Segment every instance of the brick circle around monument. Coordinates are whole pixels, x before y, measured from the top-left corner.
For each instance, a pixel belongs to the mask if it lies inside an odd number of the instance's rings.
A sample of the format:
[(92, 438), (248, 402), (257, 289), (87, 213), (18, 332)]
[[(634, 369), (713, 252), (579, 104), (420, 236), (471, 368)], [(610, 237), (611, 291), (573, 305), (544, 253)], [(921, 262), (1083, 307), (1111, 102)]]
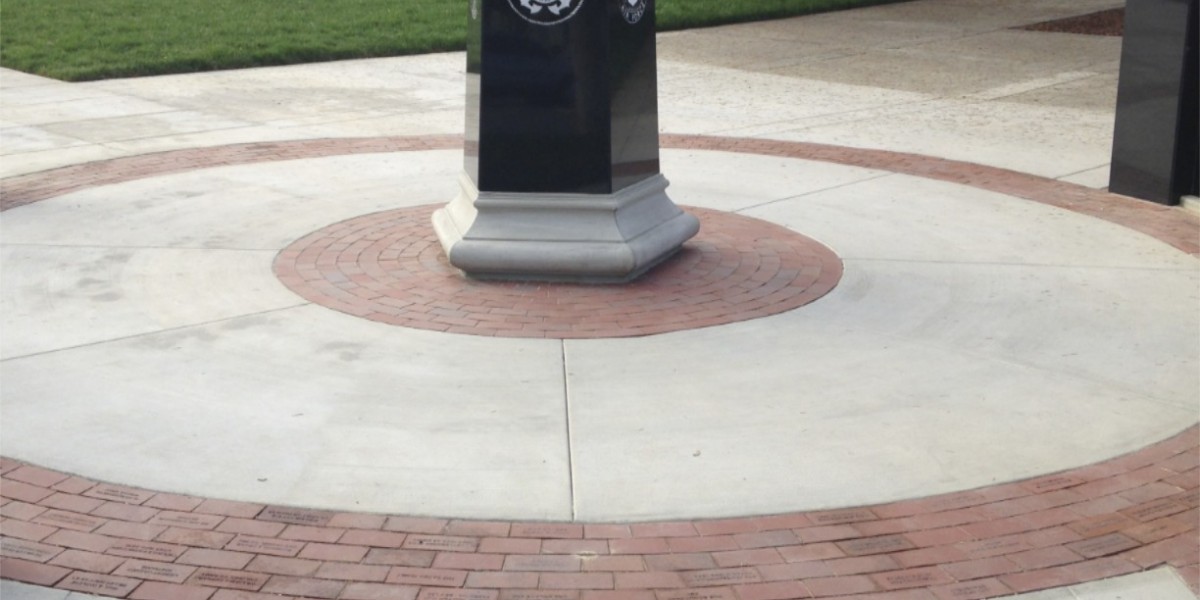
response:
[(435, 205), (425, 205), (364, 215), (317, 230), (284, 248), (274, 260), (274, 273), (289, 289), (316, 304), (373, 321), (411, 328), (496, 337), (601, 338), (641, 336), (732, 323), (781, 313), (809, 304), (833, 290), (842, 276), (842, 263), (833, 251), (812, 239), (784, 227), (742, 215), (692, 207), (684, 208), (701, 220), (701, 231), (678, 252), (633, 283), (596, 285), (567, 283), (482, 281), (471, 279), (449, 264), (430, 222)]

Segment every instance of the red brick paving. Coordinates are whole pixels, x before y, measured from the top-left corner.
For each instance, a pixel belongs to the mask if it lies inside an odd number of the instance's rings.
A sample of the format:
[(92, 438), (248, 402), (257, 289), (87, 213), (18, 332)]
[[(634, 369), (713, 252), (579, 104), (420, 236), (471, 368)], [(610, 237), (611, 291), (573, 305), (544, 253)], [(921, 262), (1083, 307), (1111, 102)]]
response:
[[(770, 600), (836, 596), (846, 598), (985, 598), (1075, 584), (1171, 564), (1195, 591), (1200, 591), (1200, 429), (1196, 427), (1124, 457), (1030, 481), (868, 507), (734, 519), (625, 524), (507, 523), (331, 512), (182, 496), (105, 484), (0, 457), (0, 575), (7, 579), (116, 597), (156, 599), (306, 598), (436, 600)], [(792, 142), (694, 136), (663, 136), (664, 146), (793, 157), (880, 169), (975, 186), (1090, 215), (1141, 231), (1190, 254), (1200, 254), (1200, 220), (1186, 212), (1065, 183), (991, 167), (921, 156)], [(459, 147), (457, 137), (316, 140), (192, 149), (90, 163), (0, 180), (0, 208), (7, 209), (85, 188), (207, 167), (354, 153), (408, 151)]]
[(782, 226), (730, 213), (688, 207), (702, 221), (701, 231), (681, 251), (633, 283), (614, 285), (485, 282), (468, 279), (448, 263), (429, 223), (435, 205), (386, 211), (351, 219), (314, 232), (285, 248), (276, 258), (273, 269), (281, 281), (300, 296), (327, 307), (378, 322), (430, 330), (499, 337), (593, 338), (647, 335), (729, 323), (776, 314), (808, 304), (832, 290), (842, 275), (842, 263), (827, 247)]
[[(1200, 454), (1200, 427), (1195, 426), (1173, 437), (1123, 457), (1056, 475), (939, 496), (840, 510), (724, 519), (622, 524), (526, 523), (421, 518), (314, 510), (186, 497), (95, 482), (8, 459), (0, 459), (0, 574), (7, 579), (115, 597), (159, 599), (190, 598), (400, 598), (408, 600), (785, 600), (795, 598), (989, 598), (1075, 584), (1171, 565), (1196, 589), (1200, 589), (1200, 476), (1195, 465)], [(94, 497), (121, 499), (98, 504), (86, 501)]]

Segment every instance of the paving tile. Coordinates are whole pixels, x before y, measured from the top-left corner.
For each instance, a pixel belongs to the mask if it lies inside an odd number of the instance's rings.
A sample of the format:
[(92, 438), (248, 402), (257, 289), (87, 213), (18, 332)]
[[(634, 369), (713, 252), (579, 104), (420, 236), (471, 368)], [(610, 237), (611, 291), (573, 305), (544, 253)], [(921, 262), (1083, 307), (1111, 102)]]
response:
[(348, 583), (342, 590), (340, 598), (344, 600), (415, 600), (419, 591), (417, 587), (386, 584), (368, 583)]
[(100, 574), (79, 572), (78, 571), (71, 574), (56, 584), (56, 588), (97, 595), (121, 598), (127, 595), (142, 582), (135, 579)]
[(4, 578), (42, 586), (48, 586), (55, 585), (73, 571), (67, 568), (14, 558), (0, 557), (0, 572), (4, 573)]
[(48, 544), (13, 538), (0, 538), (0, 556), (11, 558), (43, 563), (48, 561), (63, 551), (63, 548)]
[(225, 569), (243, 569), (255, 558), (254, 554), (221, 550), (210, 548), (189, 548), (175, 561), (180, 564)]
[(953, 578), (940, 569), (935, 567), (920, 568), (874, 574), (870, 576), (883, 590), (893, 590), (917, 587), (929, 587), (954, 583)]
[(69, 569), (106, 574), (110, 574), (127, 560), (123, 558), (104, 555), (99, 553), (71, 549), (64, 551), (53, 558), (49, 564)]
[(618, 572), (613, 574), (614, 584), (617, 589), (672, 589), (685, 587), (682, 579), (678, 573), (672, 572)]
[(126, 561), (111, 574), (118, 576), (136, 579), (160, 581), (180, 584), (185, 581), (196, 571), (196, 567), (167, 563), (132, 559)]
[(304, 578), (300, 578), (277, 575), (271, 577), (269, 581), (264, 585), (261, 591), (265, 593), (290, 595), (322, 599), (330, 599), (337, 598), (345, 587), (345, 582)]
[(129, 597), (134, 600), (160, 600), (164, 599), (177, 600), (206, 600), (213, 597), (217, 590), (213, 588), (149, 581), (138, 586)]
[(391, 567), (386, 579), (387, 583), (418, 586), (461, 587), (464, 583), (467, 575), (467, 571), (444, 569), (431, 569), (407, 567)]

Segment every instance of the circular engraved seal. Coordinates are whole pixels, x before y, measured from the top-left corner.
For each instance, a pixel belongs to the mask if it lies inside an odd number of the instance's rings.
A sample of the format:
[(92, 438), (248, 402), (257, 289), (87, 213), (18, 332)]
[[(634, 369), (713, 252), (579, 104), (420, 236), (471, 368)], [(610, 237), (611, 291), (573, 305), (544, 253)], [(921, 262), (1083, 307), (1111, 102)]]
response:
[(566, 21), (574, 16), (583, 4), (585, 0), (509, 0), (509, 4), (518, 15), (525, 20), (538, 25), (555, 25)]
[(617, 0), (622, 15), (627, 22), (631, 24), (636, 24), (641, 21), (647, 9), (647, 0)]

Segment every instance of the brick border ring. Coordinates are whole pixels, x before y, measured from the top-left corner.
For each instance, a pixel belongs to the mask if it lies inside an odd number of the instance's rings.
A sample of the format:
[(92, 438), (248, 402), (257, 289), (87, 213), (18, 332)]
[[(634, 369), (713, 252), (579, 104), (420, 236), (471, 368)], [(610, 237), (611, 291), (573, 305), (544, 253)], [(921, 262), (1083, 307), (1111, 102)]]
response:
[(672, 257), (633, 283), (604, 285), (534, 282), (501, 282), (472, 280), (449, 264), (429, 222), (436, 204), (366, 214), (318, 230), (285, 247), (274, 260), (274, 273), (291, 291), (321, 306), (382, 323), (429, 330), (499, 337), (602, 338), (657, 334), (735, 322), (777, 314), (803, 306), (829, 293), (837, 284), (843, 272), (841, 260), (827, 247), (787, 228), (761, 220), (720, 211), (688, 207), (702, 222), (701, 232)]

